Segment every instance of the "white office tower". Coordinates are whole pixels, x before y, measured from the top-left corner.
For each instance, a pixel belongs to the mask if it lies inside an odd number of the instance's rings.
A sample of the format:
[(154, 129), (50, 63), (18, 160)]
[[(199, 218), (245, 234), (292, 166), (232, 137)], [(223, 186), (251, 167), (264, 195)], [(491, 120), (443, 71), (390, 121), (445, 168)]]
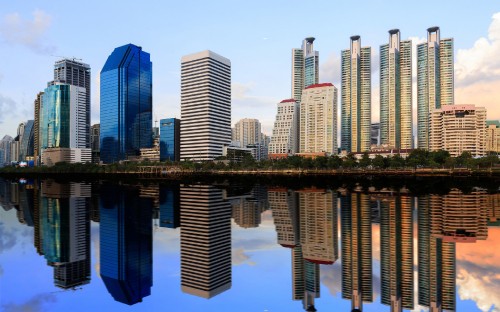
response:
[(400, 33), (398, 29), (389, 30), (389, 43), (380, 46), (380, 144), (385, 145), (397, 149), (409, 149), (413, 148), (412, 120), (412, 44), (411, 40), (400, 41)]
[(300, 153), (325, 153), (332, 154), (337, 153), (337, 89), (332, 83), (325, 83), (321, 84), (315, 84), (305, 88), (302, 95), (302, 100), (300, 104)]
[(231, 65), (230, 60), (211, 51), (208, 50), (181, 57), (181, 127), (180, 154), (181, 160), (211, 160), (222, 155), (223, 145), (229, 145), (231, 140)]
[(453, 38), (440, 39), (440, 32), (439, 27), (432, 27), (427, 30), (427, 42), (417, 45), (417, 83), (418, 135), (418, 148), (425, 149), (430, 149), (430, 116), (435, 109), (439, 109), (443, 105), (450, 105), (454, 104), (454, 80), (453, 75), (454, 71), (453, 54)]
[(470, 105), (443, 105), (441, 108), (433, 110), (430, 117), (430, 151), (444, 150), (448, 151), (452, 157), (458, 157), (465, 151), (470, 152), (473, 157), (478, 157), (486, 155), (486, 109), (483, 107), (478, 107)]
[(299, 104), (293, 99), (286, 99), (277, 104), (277, 112), (270, 144), (269, 145), (269, 158), (284, 157), (298, 152), (298, 143), (299, 111)]

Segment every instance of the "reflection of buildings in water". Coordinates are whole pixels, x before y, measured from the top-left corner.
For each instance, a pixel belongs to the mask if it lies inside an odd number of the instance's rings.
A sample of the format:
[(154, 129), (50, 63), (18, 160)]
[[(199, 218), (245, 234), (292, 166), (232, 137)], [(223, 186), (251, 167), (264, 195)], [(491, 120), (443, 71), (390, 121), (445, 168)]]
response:
[(205, 298), (211, 298), (231, 288), (231, 205), (223, 197), (223, 191), (212, 186), (202, 185), (185, 186), (181, 184), (180, 192), (181, 232), (180, 236), (181, 252), (181, 287), (183, 292)]
[(336, 205), (337, 197), (333, 192), (322, 189), (311, 188), (298, 191), (299, 200), (300, 222), (300, 239), (303, 255), (305, 259), (311, 262), (319, 264), (333, 264), (338, 258), (338, 246), (337, 213)]
[(153, 211), (154, 209), (159, 207), (159, 194), (160, 190), (158, 184), (155, 184), (151, 185), (147, 185), (149, 186), (141, 185), (139, 187), (139, 196), (145, 198), (150, 198), (152, 201), (152, 205)]
[(391, 311), (402, 311), (403, 308), (408, 309), (413, 309), (414, 305), (413, 254), (413, 223), (412, 218), (413, 204), (413, 197), (398, 195), (377, 195), (375, 196), (380, 204), (380, 244), (381, 268), (381, 303), (391, 306)]
[(373, 302), (372, 293), (373, 293), (372, 284), (372, 242), (371, 221), (370, 200), (368, 195), (359, 193), (347, 193), (343, 192), (340, 197), (341, 207), (341, 233), (342, 249), (341, 253), (342, 269), (342, 298), (351, 300), (352, 309), (357, 309), (362, 310), (362, 306), (363, 302)]
[(101, 189), (100, 206), (100, 269), (101, 277), (108, 291), (116, 301), (130, 305), (141, 302), (143, 298), (150, 295), (152, 284), (152, 211), (153, 202), (151, 198), (141, 197), (138, 188), (113, 185), (103, 185)]
[[(430, 234), (441, 231), (441, 215), (443, 206), (436, 205), (436, 196), (432, 195), (418, 196), (418, 286), (419, 305), (429, 307), (430, 311), (455, 310), (456, 294), (456, 266), (455, 243), (451, 242), (444, 242), (443, 239)], [(434, 201), (430, 198), (434, 196)]]
[(244, 195), (227, 197), (232, 206), (232, 217), (237, 225), (243, 228), (255, 228), (259, 226), (261, 222), (261, 213), (266, 210), (268, 206), (267, 193), (267, 187), (260, 185), (256, 185), (250, 192)]
[(432, 233), (435, 237), (442, 238), (444, 242), (474, 242), (477, 240), (486, 240), (488, 231), (487, 226), (488, 205), (487, 194), (484, 190), (474, 189), (469, 193), (464, 194), (461, 190), (456, 189), (452, 189), (447, 195), (430, 195), (431, 217), (434, 224), (432, 228)]
[(174, 229), (180, 227), (180, 215), (179, 186), (171, 186), (167, 187), (160, 184), (159, 197), (159, 219), (160, 227), (170, 228)]
[(66, 289), (90, 283), (90, 228), (89, 209), (90, 185), (83, 183), (67, 183), (61, 184), (48, 179), (41, 183), (41, 195), (39, 205), (39, 216), (37, 220), (40, 227), (39, 234), (42, 238), (38, 242), (35, 235), (35, 246), (41, 243), (42, 253), (50, 266), (54, 266), (54, 282), (56, 286)]
[(331, 264), (338, 258), (336, 205), (336, 197), (333, 193), (315, 189), (307, 189), (296, 192), (275, 188), (268, 191), (269, 205), (272, 211), (274, 223), (276, 228), (279, 244), (284, 247), (291, 248), (292, 256), (292, 284), (293, 300), (302, 300), (304, 311), (316, 311), (313, 300), (320, 297), (320, 263)]
[(489, 213), (488, 214), (488, 226), (500, 226), (500, 194), (489, 194), (487, 197), (487, 204)]

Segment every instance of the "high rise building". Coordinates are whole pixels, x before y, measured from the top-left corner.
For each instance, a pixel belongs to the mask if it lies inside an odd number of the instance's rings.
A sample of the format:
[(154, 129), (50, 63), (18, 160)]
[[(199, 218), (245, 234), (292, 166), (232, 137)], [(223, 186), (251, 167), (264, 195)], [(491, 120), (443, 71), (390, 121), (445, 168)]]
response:
[(300, 107), (295, 99), (286, 99), (277, 104), (277, 112), (275, 120), (270, 144), (269, 145), (269, 157), (273, 158), (286, 156), (290, 154), (294, 154), (299, 152), (299, 148), (298, 144), (299, 138), (299, 117)]
[(239, 142), (241, 147), (245, 147), (250, 144), (261, 144), (262, 142), (261, 124), (258, 119), (245, 118), (238, 121), (235, 125), (233, 132), (232, 141)]
[(12, 136), (6, 135), (0, 140), (0, 149), (3, 153), (3, 157), (0, 157), (0, 167), (2, 167), (6, 165), (10, 165), (11, 161), (11, 144), (13, 140)]
[(489, 152), (496, 152), (496, 153), (500, 152), (500, 121), (496, 120), (488, 120), (490, 121), (486, 121), (486, 151)]
[(350, 49), (341, 51), (341, 149), (350, 152), (363, 152), (370, 149), (371, 100), (371, 47), (361, 47), (361, 41), (360, 36), (352, 36), (350, 39)]
[(413, 227), (412, 208), (413, 198), (409, 196), (398, 195), (394, 196), (382, 196), (380, 199), (381, 209), (380, 226), (380, 246), (381, 268), (381, 302), (391, 307), (391, 311), (401, 311), (404, 309), (413, 309), (414, 305), (413, 236)]
[(473, 157), (478, 157), (483, 156), (487, 153), (486, 144), (486, 109), (482, 107), (477, 107), (474, 105), (444, 105), (439, 108), (434, 109), (430, 114), (429, 150), (433, 151), (442, 150), (448, 151), (452, 157), (458, 157), (465, 151), (470, 152)]
[(224, 200), (222, 190), (209, 185), (201, 185), (185, 186), (181, 185), (180, 192), (181, 228), (180, 240), (181, 250), (181, 287), (183, 292), (205, 298), (211, 298), (231, 288), (231, 207), (229, 202)]
[(313, 44), (315, 39), (314, 37), (308, 37), (303, 40), (302, 47), (299, 49), (292, 49), (292, 96), (295, 101), (300, 102), (303, 89), (310, 85), (319, 83), (319, 54), (316, 50), (315, 52)]
[(42, 156), (42, 162), (49, 163), (47, 156), (49, 152), (52, 154), (54, 148), (73, 149), (78, 149), (89, 153), (88, 158), (81, 161), (90, 161), (90, 151), (88, 138), (89, 138), (87, 121), (86, 116), (86, 89), (78, 86), (54, 82), (45, 89), (43, 96), (39, 122), (40, 140), (40, 148)]
[(370, 129), (370, 144), (373, 145), (380, 145), (380, 123), (372, 123)]
[[(79, 131), (82, 132), (82, 140), (86, 143), (82, 148), (90, 148), (90, 140), (89, 136), (90, 132), (90, 126), (91, 106), (90, 102), (91, 96), (91, 70), (89, 65), (78, 61), (74, 59), (63, 59), (54, 63), (54, 79), (53, 83), (60, 83), (67, 84), (83, 88), (85, 88), (84, 100), (80, 100), (84, 102), (82, 110), (78, 112), (77, 118), (79, 126)], [(84, 132), (85, 136), (83, 136)]]
[(44, 92), (39, 92), (34, 102), (34, 155), (35, 165), (39, 165), (40, 159), (39, 160), (40, 152), (40, 113), (41, 113), (43, 96)]
[(29, 120), (25, 123), (23, 135), (20, 141), (19, 148), (19, 161), (25, 161), (32, 160), (34, 153), (34, 120)]
[(160, 161), (166, 161), (164, 160), (175, 161), (180, 161), (180, 128), (181, 120), (174, 118), (170, 118), (166, 119), (160, 119)]
[(300, 153), (325, 153), (332, 154), (337, 153), (337, 88), (330, 83), (324, 83), (322, 84), (314, 84), (307, 87), (303, 90), (300, 106)]
[(290, 191), (285, 188), (274, 188), (268, 190), (269, 205), (272, 212), (273, 219), (277, 235), (277, 242), (282, 246), (288, 248), (292, 248), (300, 243), (299, 228), (300, 227), (299, 220), (298, 200), (297, 193)]
[(141, 302), (143, 298), (150, 295), (153, 282), (152, 275), (152, 199), (140, 196), (138, 188), (110, 185), (105, 185), (101, 187), (100, 208), (100, 275), (108, 291), (116, 301), (126, 304), (131, 305)]
[(91, 126), (90, 141), (90, 145), (92, 153), (92, 162), (95, 163), (99, 163), (100, 159), (99, 154), (100, 156), (100, 124), (95, 124)]
[(231, 65), (230, 60), (208, 50), (182, 57), (181, 64), (181, 155), (181, 160), (211, 160), (223, 154), (223, 145), (229, 145), (231, 140)]
[(101, 72), (100, 85), (100, 159), (105, 163), (109, 163), (136, 157), (140, 155), (140, 148), (150, 148), (152, 144), (151, 130), (152, 126), (152, 64), (149, 53), (143, 51), (141, 47), (132, 44), (129, 44), (116, 48), (108, 58)]
[(342, 298), (351, 300), (351, 304), (352, 310), (357, 309), (362, 310), (363, 302), (373, 302), (372, 271), (372, 239), (370, 201), (368, 195), (360, 193), (346, 193), (341, 195), (340, 199), (341, 207), (341, 243), (342, 249), (341, 253), (342, 269)]
[(427, 42), (417, 45), (417, 108), (418, 148), (425, 149), (430, 149), (430, 116), (435, 109), (439, 109), (443, 105), (450, 105), (454, 104), (454, 79), (453, 38), (443, 39), (440, 38), (440, 31), (439, 27), (432, 27), (427, 29)]
[(397, 149), (409, 149), (413, 148), (412, 120), (412, 44), (411, 40), (400, 41), (400, 33), (398, 29), (389, 30), (389, 43), (380, 46), (380, 132), (381, 144)]

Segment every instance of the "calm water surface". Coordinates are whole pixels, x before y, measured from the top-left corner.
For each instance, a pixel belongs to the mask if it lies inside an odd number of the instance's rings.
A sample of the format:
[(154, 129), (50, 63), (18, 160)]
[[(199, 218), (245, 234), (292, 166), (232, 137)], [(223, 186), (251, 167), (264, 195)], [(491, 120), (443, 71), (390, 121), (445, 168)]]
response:
[(335, 311), (424, 311), (435, 309), (462, 311), (500, 311), (500, 195), (496, 183), (434, 183), (433, 187), (422, 187), (429, 181), (416, 181), (410, 185), (373, 182), (297, 183), (286, 186), (275, 183), (245, 183), (230, 181), (195, 183), (153, 183), (86, 181), (75, 182), (48, 180), (0, 180), (0, 311), (117, 311), (121, 310), (160, 311)]

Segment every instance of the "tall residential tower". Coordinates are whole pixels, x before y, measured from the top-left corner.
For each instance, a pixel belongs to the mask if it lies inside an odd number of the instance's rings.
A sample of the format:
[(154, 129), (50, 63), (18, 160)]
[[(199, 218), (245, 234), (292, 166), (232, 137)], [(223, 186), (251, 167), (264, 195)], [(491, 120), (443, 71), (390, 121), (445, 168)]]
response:
[(400, 41), (400, 33), (398, 29), (389, 30), (389, 43), (380, 46), (380, 143), (396, 149), (409, 149), (413, 148), (412, 122), (412, 44), (411, 40)]
[(453, 56), (453, 38), (440, 39), (440, 32), (439, 27), (432, 27), (427, 30), (427, 42), (417, 45), (417, 83), (418, 135), (418, 148), (426, 149), (430, 149), (430, 116), (435, 109), (439, 109), (443, 105), (450, 105), (454, 104), (454, 79), (453, 75), (454, 71)]
[(292, 97), (299, 102), (301, 101), (302, 90), (306, 87), (310, 85), (319, 83), (319, 54), (316, 50), (315, 52), (313, 43), (315, 39), (313, 36), (303, 39), (302, 48), (298, 49), (292, 49)]
[(223, 145), (229, 145), (231, 140), (231, 65), (230, 60), (211, 51), (208, 50), (182, 57), (181, 64), (181, 149), (181, 160), (211, 160), (222, 155)]
[(350, 39), (350, 49), (341, 51), (341, 118), (342, 122), (341, 129), (341, 149), (351, 152), (363, 152), (370, 149), (371, 100), (371, 47), (365, 47), (361, 48), (361, 41), (360, 36), (352, 36)]

